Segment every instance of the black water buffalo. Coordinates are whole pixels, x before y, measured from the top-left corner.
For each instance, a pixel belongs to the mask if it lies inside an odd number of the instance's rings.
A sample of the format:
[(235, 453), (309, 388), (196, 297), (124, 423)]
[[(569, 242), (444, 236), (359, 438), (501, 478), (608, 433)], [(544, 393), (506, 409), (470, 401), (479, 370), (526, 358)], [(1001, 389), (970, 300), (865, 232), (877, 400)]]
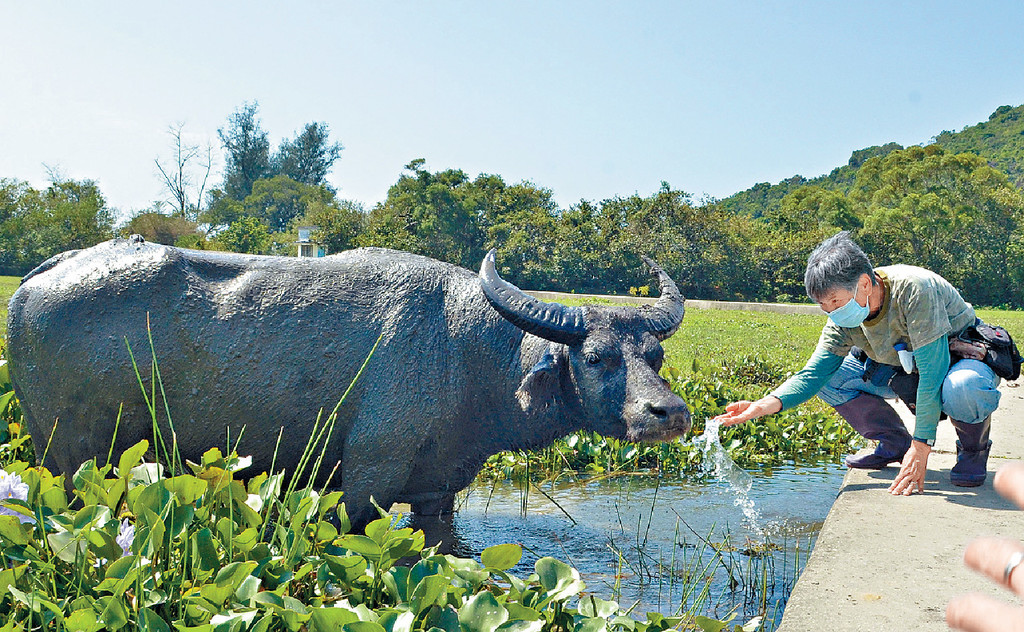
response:
[[(284, 427), (276, 467), (294, 469), (320, 410), (330, 412), (379, 337), (379, 346), (340, 411), (338, 424), (326, 449), (325, 464), (342, 463), (333, 483), (342, 489), (354, 522), (372, 517), (371, 494), (383, 506), (408, 501), (416, 513), (441, 514), (452, 511), (454, 495), (469, 484), (487, 456), (508, 449), (539, 447), (582, 427), (630, 440), (668, 440), (689, 430), (688, 408), (658, 375), (664, 353), (660, 343), (677, 329), (684, 315), (683, 300), (670, 277), (648, 259), (662, 295), (651, 307), (561, 306), (532, 299), (495, 273), (493, 252), (484, 259), (479, 275), (429, 258), (385, 249), (359, 249), (320, 259), (270, 257), (186, 250), (147, 243), (136, 236), (57, 256), (30, 273), (9, 302), (8, 357), (29, 430), (41, 447), (59, 419), (46, 466), (70, 474), (87, 458), (107, 456), (120, 404), (123, 408), (114, 454), (152, 435), (152, 422), (126, 347), (127, 338), (148, 388), (151, 371), (147, 318), (181, 456), (196, 461), (207, 448), (241, 436), (240, 454), (252, 454), (254, 472), (269, 470), (280, 427)], [(172, 436), (162, 413), (163, 437)]]

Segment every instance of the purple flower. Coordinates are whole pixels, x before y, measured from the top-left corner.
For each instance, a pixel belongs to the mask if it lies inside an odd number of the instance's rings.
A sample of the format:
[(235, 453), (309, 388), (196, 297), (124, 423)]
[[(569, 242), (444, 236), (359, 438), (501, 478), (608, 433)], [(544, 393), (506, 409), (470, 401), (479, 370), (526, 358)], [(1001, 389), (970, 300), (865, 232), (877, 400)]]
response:
[(126, 555), (130, 554), (130, 550), (134, 540), (135, 534), (135, 526), (126, 518), (121, 521), (118, 535), (115, 540), (117, 544), (121, 546), (122, 550), (122, 555)]
[(35, 522), (32, 517), (21, 513), (11, 508), (4, 506), (4, 501), (12, 499), (27, 501), (27, 497), (29, 488), (27, 484), (23, 482), (19, 475), (10, 473), (5, 470), (0, 469), (0, 515), (9, 515), (17, 517), (21, 523)]

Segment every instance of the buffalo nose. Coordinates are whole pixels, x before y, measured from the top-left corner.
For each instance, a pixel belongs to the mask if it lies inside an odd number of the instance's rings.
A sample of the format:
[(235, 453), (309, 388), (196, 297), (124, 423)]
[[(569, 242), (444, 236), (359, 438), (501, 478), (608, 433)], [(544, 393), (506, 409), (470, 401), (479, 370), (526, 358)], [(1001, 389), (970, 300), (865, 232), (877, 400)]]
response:
[(670, 428), (678, 428), (682, 434), (689, 431), (691, 427), (691, 417), (690, 412), (685, 403), (680, 400), (678, 403), (660, 403), (646, 402), (645, 407), (649, 414), (657, 418), (661, 423)]

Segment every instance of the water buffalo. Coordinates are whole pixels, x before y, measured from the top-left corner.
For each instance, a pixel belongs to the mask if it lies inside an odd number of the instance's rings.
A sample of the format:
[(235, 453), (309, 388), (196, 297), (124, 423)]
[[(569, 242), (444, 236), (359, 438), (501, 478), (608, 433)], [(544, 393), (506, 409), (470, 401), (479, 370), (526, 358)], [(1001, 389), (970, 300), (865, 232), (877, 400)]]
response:
[[(664, 354), (660, 343), (677, 329), (684, 315), (683, 300), (669, 275), (647, 259), (660, 284), (661, 298), (651, 307), (568, 307), (536, 301), (496, 275), (493, 251), (484, 260), (479, 274), (422, 256), (376, 248), (359, 249), (316, 260), (187, 250), (148, 243), (137, 235), (58, 255), (28, 275), (10, 301), (7, 353), (29, 431), (42, 445), (59, 419), (45, 466), (69, 474), (88, 458), (107, 456), (120, 404), (123, 408), (114, 454), (151, 435), (152, 423), (126, 347), (126, 338), (147, 382), (151, 373), (147, 318), (179, 448), (184, 458), (196, 461), (206, 449), (242, 435), (239, 453), (253, 455), (253, 472), (269, 470), (280, 427), (284, 427), (276, 467), (293, 469), (321, 409), (331, 410), (377, 340), (381, 343), (339, 413), (339, 422), (326, 449), (325, 463), (342, 462), (337, 477), (354, 523), (372, 517), (371, 494), (383, 506), (406, 501), (420, 514), (450, 514), (456, 492), (467, 487), (487, 457), (502, 450), (538, 448), (583, 427), (629, 440), (668, 440), (689, 430), (688, 408), (658, 375)], [(164, 415), (162, 436), (171, 437)]]

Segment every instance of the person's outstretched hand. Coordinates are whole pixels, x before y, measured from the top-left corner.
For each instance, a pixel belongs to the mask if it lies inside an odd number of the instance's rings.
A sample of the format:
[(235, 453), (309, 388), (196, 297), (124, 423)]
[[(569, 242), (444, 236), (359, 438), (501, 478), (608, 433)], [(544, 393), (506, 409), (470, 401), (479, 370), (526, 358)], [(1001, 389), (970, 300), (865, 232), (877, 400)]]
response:
[[(946, 624), (955, 629), (970, 632), (1018, 631), (1024, 632), (1024, 607), (1010, 605), (981, 594), (968, 594), (956, 597), (949, 602), (946, 611)], [(1000, 538), (981, 538), (970, 543), (965, 550), (964, 561), (967, 566), (1011, 590), (1019, 597), (1024, 597), (1024, 564), (1014, 565), (1024, 559), (1024, 544), (1015, 540)], [(1015, 463), (1000, 468), (994, 479), (995, 490), (1024, 510), (1024, 463)]]
[(726, 412), (713, 418), (712, 421), (720, 421), (722, 426), (730, 426), (739, 424), (753, 419), (781, 411), (782, 403), (777, 397), (769, 396), (753, 402), (744, 400), (731, 403), (726, 406)]

